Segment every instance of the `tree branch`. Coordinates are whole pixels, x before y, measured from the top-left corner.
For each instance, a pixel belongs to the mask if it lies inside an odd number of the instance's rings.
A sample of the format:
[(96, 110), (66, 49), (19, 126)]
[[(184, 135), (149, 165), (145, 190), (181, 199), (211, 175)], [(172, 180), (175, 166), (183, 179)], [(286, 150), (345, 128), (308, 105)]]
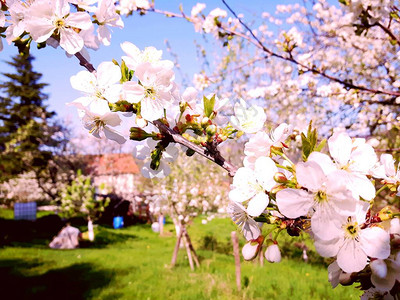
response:
[(379, 22), (375, 22), (377, 23), (373, 24), (381, 28), (385, 33), (389, 35), (392, 40), (394, 40), (400, 47), (400, 39), (389, 29), (390, 28), (385, 26), (381, 23)]
[[(251, 37), (239, 32), (226, 28), (219, 24), (219, 28), (229, 34), (237, 36), (246, 40), (269, 55), (273, 57), (291, 62), (297, 65), (310, 72), (312, 72), (332, 81), (337, 82), (341, 84), (345, 87), (375, 94), (380, 94), (393, 96), (400, 97), (400, 92), (376, 89), (369, 88), (364, 86), (352, 83), (346, 81), (321, 71), (314, 67), (309, 67), (303, 64), (298, 61), (291, 55), (288, 57), (279, 54), (271, 50), (264, 45), (261, 41), (253, 32), (249, 26), (241, 20), (231, 7), (229, 6), (225, 0), (222, 0), (223, 3), (245, 29), (250, 33)], [(159, 10), (153, 7), (145, 11), (148, 11), (159, 14), (162, 14), (168, 17), (179, 18), (183, 18), (190, 22), (193, 22), (192, 18), (188, 17), (183, 12), (179, 13), (181, 14), (172, 12)], [(385, 27), (378, 23), (376, 25), (382, 28), (387, 33), (392, 36), (390, 31), (388, 33)], [(395, 38), (396, 42), (399, 40)], [(384, 105), (388, 103), (382, 103)]]
[[(157, 121), (150, 122), (160, 130), (160, 132), (164, 133), (171, 137), (174, 142), (182, 145), (187, 147), (187, 148), (191, 149), (200, 155), (219, 165), (224, 169), (228, 171), (229, 175), (233, 177), (238, 169), (228, 161), (224, 159), (218, 150), (211, 152), (187, 140), (167, 126), (160, 121), (156, 120)], [(85, 67), (88, 71), (92, 73), (96, 72), (96, 71), (92, 64), (85, 59), (79, 52), (74, 55), (79, 59), (81, 66)]]
[(227, 171), (232, 178), (237, 171), (237, 167), (232, 164), (228, 161), (223, 158), (219, 152), (213, 153), (187, 140), (178, 133), (177, 133), (169, 127), (164, 124), (160, 121), (156, 120), (151, 123), (158, 128), (161, 132), (167, 134), (172, 138), (174, 142), (182, 145), (194, 151), (200, 155), (217, 164)]
[[(339, 83), (345, 86), (345, 87), (364, 91), (369, 92), (376, 94), (384, 94), (398, 97), (400, 96), (400, 92), (383, 90), (374, 89), (359, 85), (347, 82), (336, 77), (329, 75), (324, 72), (317, 69), (318, 68), (309, 67), (303, 64), (298, 61), (289, 53), (290, 56), (288, 57), (278, 54), (267, 48), (255, 35), (249, 26), (243, 22), (233, 10), (226, 2), (225, 0), (221, 0), (228, 9), (235, 17), (245, 28), (248, 31), (255, 41), (253, 44), (257, 46), (265, 52), (274, 57), (288, 61), (298, 65), (307, 70), (320, 75), (328, 79)], [(246, 40), (250, 41), (250, 38), (241, 33), (239, 34), (234, 31), (226, 29), (222, 27), (221, 28), (230, 33), (241, 37), (246, 39)], [(380, 26), (380, 27), (384, 29), (384, 26)], [(377, 25), (379, 26), (379, 22)]]

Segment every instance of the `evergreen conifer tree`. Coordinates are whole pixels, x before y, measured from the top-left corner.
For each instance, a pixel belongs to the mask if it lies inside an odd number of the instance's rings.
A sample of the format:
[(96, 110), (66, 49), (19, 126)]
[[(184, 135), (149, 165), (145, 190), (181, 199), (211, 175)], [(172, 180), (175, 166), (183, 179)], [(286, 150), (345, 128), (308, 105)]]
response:
[(43, 88), (48, 85), (39, 81), (43, 75), (33, 70), (32, 62), (34, 58), (28, 54), (21, 54), (14, 57), (8, 64), (15, 68), (15, 73), (1, 73), (6, 77), (6, 81), (0, 83), (0, 182), (7, 180), (27, 171), (34, 171), (37, 173), (46, 168), (48, 163), (52, 156), (51, 148), (57, 146), (57, 141), (52, 138), (56, 128), (52, 125), (52, 119), (56, 113), (48, 111), (45, 101), (47, 100), (48, 96), (42, 92)]

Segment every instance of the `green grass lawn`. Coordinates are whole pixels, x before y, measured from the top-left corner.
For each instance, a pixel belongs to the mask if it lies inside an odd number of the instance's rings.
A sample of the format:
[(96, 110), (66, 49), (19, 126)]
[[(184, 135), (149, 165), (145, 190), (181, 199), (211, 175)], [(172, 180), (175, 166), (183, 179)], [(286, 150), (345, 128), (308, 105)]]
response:
[(191, 271), (183, 249), (180, 250), (176, 267), (171, 269), (170, 262), (175, 241), (172, 224), (166, 224), (166, 236), (161, 237), (152, 232), (149, 225), (140, 225), (117, 230), (103, 227), (97, 227), (96, 243), (88, 247), (74, 250), (56, 250), (48, 249), (43, 242), (20, 246), (6, 246), (0, 249), (0, 282), (2, 299), (231, 299), (358, 299), (361, 293), (353, 288), (340, 286), (333, 290), (327, 280), (327, 272), (325, 267), (319, 263), (307, 264), (296, 258), (284, 259), (280, 264), (270, 264), (266, 262), (263, 267), (253, 262), (242, 262), (242, 291), (236, 292), (234, 272), (234, 259), (231, 253), (230, 232), (236, 228), (229, 219), (215, 219), (203, 226), (198, 219), (190, 228), (189, 231), (201, 260), (201, 268)]

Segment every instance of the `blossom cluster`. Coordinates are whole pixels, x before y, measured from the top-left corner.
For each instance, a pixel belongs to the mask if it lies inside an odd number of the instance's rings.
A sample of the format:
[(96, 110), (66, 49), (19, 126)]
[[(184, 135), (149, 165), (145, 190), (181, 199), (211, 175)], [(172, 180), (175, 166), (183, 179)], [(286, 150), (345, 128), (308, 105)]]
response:
[[(335, 132), (327, 141), (329, 155), (320, 151), (325, 144), (325, 140), (319, 145), (313, 144), (317, 134), (310, 127), (306, 135), (302, 133), (303, 145), (303, 160), (295, 164), (285, 155), (288, 134), (279, 134), (275, 142), (264, 132), (257, 134), (265, 137), (252, 137), (245, 145), (244, 167), (237, 169), (229, 195), (232, 218), (242, 230), (248, 242), (243, 249), (243, 254), (246, 259), (253, 259), (261, 248), (264, 238), (259, 221), (275, 225), (278, 231), (286, 228), (289, 234), (298, 235), (301, 229), (312, 236), (316, 250), (321, 256), (335, 259), (328, 269), (331, 283), (335, 287), (346, 274), (353, 274), (350, 282), (358, 281), (356, 273), (369, 272), (369, 284), (383, 295), (395, 289), (395, 282), (399, 280), (400, 268), (400, 212), (393, 206), (386, 206), (378, 212), (374, 211), (377, 193), (387, 189), (394, 195), (398, 195), (400, 183), (399, 171), (392, 156), (384, 153), (379, 160), (373, 148), (364, 138), (350, 138), (346, 132)], [(280, 252), (276, 250), (277, 240), (269, 240), (270, 245), (265, 254), (271, 262)], [(295, 230), (287, 224), (289, 220), (297, 223)], [(361, 280), (364, 289), (368, 289), (369, 285)], [(380, 186), (380, 190), (376, 192), (375, 185)], [(270, 256), (274, 248), (275, 256)]]
[[(133, 1), (126, 2), (122, 1), (117, 7), (114, 0), (56, 0), (52, 1), (44, 0), (7, 0), (3, 2), (7, 9), (7, 13), (0, 11), (0, 27), (6, 27), (5, 34), (6, 41), (10, 44), (14, 42), (16, 45), (23, 44), (29, 46), (31, 37), (38, 44), (48, 44), (55, 47), (59, 46), (65, 50), (68, 54), (72, 55), (85, 49), (83, 48), (98, 49), (100, 45), (110, 45), (111, 37), (111, 27), (123, 28), (124, 24), (119, 14), (128, 4), (133, 9), (148, 8), (150, 4), (146, 1)], [(0, 38), (0, 51), (2, 48), (2, 42)], [(27, 39), (26, 34), (30, 35)]]

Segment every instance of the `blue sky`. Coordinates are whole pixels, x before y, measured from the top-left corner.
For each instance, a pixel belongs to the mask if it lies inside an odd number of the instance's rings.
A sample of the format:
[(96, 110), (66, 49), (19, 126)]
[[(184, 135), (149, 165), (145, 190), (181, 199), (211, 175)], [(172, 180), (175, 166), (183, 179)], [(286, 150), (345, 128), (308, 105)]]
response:
[[(195, 33), (192, 24), (182, 19), (168, 18), (164, 16), (151, 13), (145, 16), (134, 15), (124, 19), (125, 29), (115, 29), (112, 37), (111, 46), (103, 47), (96, 51), (90, 51), (92, 65), (96, 67), (100, 62), (115, 59), (120, 61), (120, 57), (124, 54), (120, 47), (121, 42), (130, 41), (142, 49), (147, 46), (153, 46), (164, 51), (163, 58), (172, 59), (166, 51), (165, 40), (169, 41), (173, 51), (178, 55), (182, 70), (192, 78), (193, 74), (200, 69), (200, 64), (197, 60), (196, 55), (195, 40), (201, 43), (203, 39), (200, 33)], [(79, 92), (72, 89), (69, 82), (70, 77), (83, 69), (75, 57), (68, 58), (62, 48), (55, 49), (49, 46), (38, 51), (33, 43), (31, 52), (36, 58), (34, 65), (35, 70), (43, 74), (42, 81), (50, 85), (44, 90), (49, 96), (48, 104), (51, 110), (55, 110), (60, 118), (69, 119), (75, 124), (79, 123), (75, 108), (68, 107), (64, 104), (71, 101), (80, 96)], [(246, 1), (234, 0), (227, 0), (228, 4), (238, 13), (243, 13), (247, 20), (252, 20), (254, 15), (259, 16), (265, 11), (273, 13), (277, 4), (302, 3), (302, 1), (291, 1), (255, 0)], [(180, 3), (183, 3), (184, 11), (189, 15), (192, 6), (199, 2), (207, 4), (206, 13), (216, 7), (225, 8), (222, 1), (199, 1), (187, 0), (183, 1), (169, 0), (156, 0), (156, 8), (177, 12)], [(0, 73), (10, 71), (9, 67), (4, 63), (17, 53), (17, 49), (5, 43), (4, 49), (0, 54)]]

